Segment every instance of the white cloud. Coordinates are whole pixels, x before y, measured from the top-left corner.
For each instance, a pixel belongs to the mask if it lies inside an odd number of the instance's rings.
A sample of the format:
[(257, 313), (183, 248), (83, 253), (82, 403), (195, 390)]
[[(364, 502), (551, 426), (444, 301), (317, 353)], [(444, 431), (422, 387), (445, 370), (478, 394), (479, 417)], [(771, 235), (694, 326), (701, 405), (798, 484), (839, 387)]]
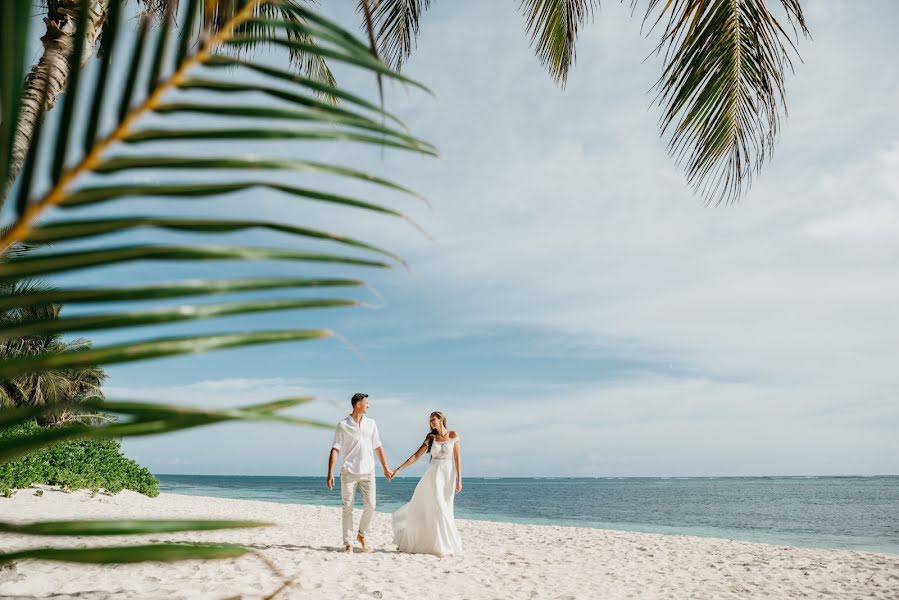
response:
[[(724, 431), (746, 422), (748, 406), (758, 410), (758, 437), (777, 435), (784, 467), (810, 443), (828, 469), (864, 470), (881, 455), (851, 451), (849, 439), (896, 451), (874, 415), (895, 426), (895, 413), (885, 409), (899, 383), (899, 318), (899, 133), (899, 78), (870, 57), (895, 54), (896, 38), (880, 16), (855, 10), (854, 4), (833, 2), (810, 9), (814, 40), (800, 44), (804, 60), (788, 83), (790, 109), (776, 153), (739, 206), (706, 208), (688, 191), (659, 140), (647, 90), (659, 72), (658, 60), (640, 61), (652, 44), (628, 33), (618, 9), (605, 11), (586, 32), (579, 48), (579, 63), (564, 94), (554, 90), (518, 41), (520, 23), (498, 17), (499, 7), (466, 8), (466, 22), (425, 32), (409, 71), (432, 84), (441, 100), (436, 106), (400, 97), (403, 108), (416, 106), (412, 128), (437, 143), (444, 155), (440, 164), (409, 168), (405, 174), (431, 195), (438, 212), (432, 221), (441, 245), (423, 248), (403, 242), (442, 319), (459, 329), (488, 330), (502, 325), (532, 329), (616, 356), (671, 363), (715, 388), (714, 405)], [(680, 408), (691, 394), (647, 376), (634, 386), (644, 394), (634, 414), (655, 413), (645, 398), (656, 396)], [(587, 395), (582, 404), (556, 403), (553, 408), (565, 427), (578, 428), (578, 416), (595, 405)], [(457, 39), (471, 22), (491, 23), (492, 36)], [(757, 436), (746, 443), (745, 465), (777, 465), (772, 456), (752, 458)], [(556, 460), (565, 455), (551, 436), (533, 445)], [(858, 419), (854, 433), (843, 431), (841, 406), (851, 406)], [(667, 473), (680, 470), (657, 454), (647, 454), (645, 463)], [(682, 435), (661, 422), (655, 434), (673, 446)], [(782, 412), (799, 411), (808, 418), (781, 422)], [(628, 421), (617, 430), (626, 437), (636, 426)], [(809, 470), (817, 463), (795, 458)], [(540, 462), (522, 459), (532, 470)]]
[[(543, 87), (544, 73), (525, 67), (534, 61), (513, 44), (519, 23), (495, 23), (496, 37), (459, 46), (447, 29), (425, 35), (410, 70), (434, 83), (441, 105), (421, 104), (415, 121), (444, 152), (442, 163), (410, 172), (434, 198), (439, 247), (412, 246), (414, 270), (434, 296), (449, 321), (488, 328), (500, 324), (534, 327), (626, 356), (668, 361), (713, 376), (804, 384), (824, 379), (863, 392), (899, 382), (892, 366), (899, 360), (895, 306), (899, 303), (899, 145), (897, 116), (882, 111), (883, 97), (899, 98), (899, 81), (866, 67), (848, 74), (848, 81), (833, 80), (831, 59), (848, 64), (865, 60), (854, 36), (865, 37), (868, 48), (895, 43), (874, 17), (856, 14), (847, 25), (845, 9), (814, 11), (815, 42), (802, 43), (804, 63), (789, 83), (791, 116), (773, 162), (763, 171), (750, 194), (736, 207), (705, 208), (686, 188), (659, 141), (645, 92), (659, 66), (655, 61), (639, 64), (648, 42), (620, 33), (621, 15), (609, 10), (587, 31), (579, 52), (580, 62), (564, 94)], [(477, 62), (494, 47), (517, 80), (493, 82), (481, 76), (495, 66)]]
[[(659, 73), (659, 60), (642, 61), (652, 47), (618, 4), (607, 7), (585, 33), (567, 90), (558, 91), (536, 64), (514, 7), (492, 3), (437, 2), (424, 21), (421, 42), (407, 70), (437, 91), (437, 101), (388, 89), (388, 107), (407, 118), (413, 132), (437, 144), (443, 156), (439, 161), (340, 147), (322, 148), (320, 158), (384, 173), (427, 194), (437, 209), (433, 215), (411, 203), (395, 202), (432, 231), (441, 243), (429, 246), (404, 223), (391, 223), (360, 214), (339, 213), (339, 232), (376, 241), (409, 257), (416, 275), (409, 284), (379, 276), (419, 303), (396, 317), (417, 335), (434, 340), (503, 328), (543, 332), (538, 343), (576, 358), (595, 355), (669, 364), (681, 375), (631, 374), (520, 398), (512, 392), (453, 402), (453, 381), (433, 381), (448, 397), (431, 397), (463, 431), (467, 460), (476, 474), (711, 474), (897, 472), (895, 389), (899, 389), (899, 318), (899, 115), (899, 79), (879, 57), (897, 54), (889, 2), (861, 12), (852, 2), (810, 4), (814, 41), (801, 43), (804, 62), (787, 84), (791, 111), (773, 159), (738, 206), (706, 208), (687, 188), (659, 138), (649, 90)], [(171, 448), (219, 472), (313, 473), (322, 470), (327, 434), (300, 430), (270, 434), (228, 426), (217, 427), (214, 445), (172, 436)], [(250, 380), (172, 389), (162, 396), (204, 402), (272, 399), (286, 394), (315, 392), (329, 402), (312, 408), (335, 419), (343, 398), (329, 398), (335, 385), (291, 380)], [(398, 381), (390, 398), (379, 398), (378, 415), (397, 459), (417, 445), (426, 411)], [(304, 205), (291, 214), (306, 225), (334, 228), (334, 211), (314, 212)], [(258, 212), (284, 214), (285, 202), (257, 193)], [(339, 72), (340, 79), (370, 91), (374, 83)], [(340, 190), (354, 193), (362, 187), (344, 182)], [(547, 376), (546, 386), (566, 383)]]
[[(394, 466), (415, 450), (427, 431), (426, 417), (435, 407), (445, 410), (450, 426), (461, 433), (464, 471), (468, 476), (600, 476), (812, 474), (878, 474), (894, 472), (899, 468), (899, 444), (889, 434), (899, 423), (899, 409), (888, 397), (878, 403), (853, 401), (825, 386), (814, 389), (814, 401), (796, 402), (808, 389), (653, 376), (567, 386), (527, 396), (514, 392), (500, 399), (493, 395), (459, 406), (451, 398), (431, 397), (426, 405), (403, 394), (373, 398), (371, 416), (377, 419), (389, 460)], [(125, 440), (125, 450), (158, 472), (242, 474), (323, 475), (331, 436), (329, 431), (273, 425), (226, 424), (153, 438)], [(228, 388), (228, 381), (185, 386), (174, 395), (203, 405), (222, 399), (214, 390)], [(326, 405), (312, 405), (296, 412), (336, 422), (344, 412)], [(175, 389), (131, 389), (128, 395), (164, 397)], [(260, 379), (250, 386), (260, 394), (269, 393), (269, 382)], [(420, 472), (426, 465), (421, 462), (410, 473)]]

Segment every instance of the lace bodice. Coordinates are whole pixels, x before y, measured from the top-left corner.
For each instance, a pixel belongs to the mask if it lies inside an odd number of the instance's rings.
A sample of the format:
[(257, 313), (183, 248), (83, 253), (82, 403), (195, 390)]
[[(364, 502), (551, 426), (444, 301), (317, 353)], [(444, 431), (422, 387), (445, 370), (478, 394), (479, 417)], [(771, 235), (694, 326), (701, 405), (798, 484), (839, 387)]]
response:
[(453, 456), (453, 450), (456, 439), (454, 438), (444, 441), (434, 441), (431, 448), (431, 454), (432, 460), (452, 460)]

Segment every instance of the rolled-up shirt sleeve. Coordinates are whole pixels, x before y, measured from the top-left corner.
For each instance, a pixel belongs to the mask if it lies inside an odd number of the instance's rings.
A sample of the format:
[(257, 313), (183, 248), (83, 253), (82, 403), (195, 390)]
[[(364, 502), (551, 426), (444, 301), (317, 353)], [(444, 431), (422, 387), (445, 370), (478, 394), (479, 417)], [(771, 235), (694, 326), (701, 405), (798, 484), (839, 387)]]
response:
[(338, 423), (336, 427), (332, 444), (332, 449), (341, 450), (341, 446), (343, 439), (343, 434), (341, 424)]
[(378, 428), (376, 424), (374, 424), (372, 434), (372, 449), (374, 450), (382, 446), (381, 440), (380, 440)]

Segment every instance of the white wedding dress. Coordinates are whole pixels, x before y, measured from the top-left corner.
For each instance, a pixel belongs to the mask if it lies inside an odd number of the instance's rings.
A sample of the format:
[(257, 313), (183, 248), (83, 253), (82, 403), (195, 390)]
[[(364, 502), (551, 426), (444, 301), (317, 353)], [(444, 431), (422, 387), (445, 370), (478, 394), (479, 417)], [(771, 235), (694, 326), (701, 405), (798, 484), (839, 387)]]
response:
[(418, 483), (410, 501), (395, 512), (392, 517), (395, 544), (400, 552), (431, 554), (443, 557), (452, 555), (459, 556), (462, 552), (462, 543), (454, 521), (455, 472), (453, 454), (455, 438), (442, 442), (434, 441), (431, 450), (431, 464)]

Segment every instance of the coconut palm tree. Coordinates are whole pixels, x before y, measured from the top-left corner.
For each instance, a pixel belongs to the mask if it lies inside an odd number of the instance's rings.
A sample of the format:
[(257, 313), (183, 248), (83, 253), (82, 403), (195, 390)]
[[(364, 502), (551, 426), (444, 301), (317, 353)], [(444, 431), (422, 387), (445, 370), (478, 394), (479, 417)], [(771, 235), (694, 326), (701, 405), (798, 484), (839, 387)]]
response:
[[(51, 371), (40, 374), (26, 374), (10, 379), (0, 379), (0, 407), (38, 407), (56, 404), (76, 404), (84, 401), (102, 399), (101, 385), (106, 376), (102, 369), (94, 366), (85, 366), (80, 368)], [(5, 280), (0, 282), (0, 326), (8, 329), (27, 328), (30, 323), (58, 319), (61, 306), (50, 303), (20, 305), (19, 298), (27, 298), (34, 294), (44, 295), (52, 291), (48, 287), (32, 281)], [(23, 357), (72, 351), (90, 347), (90, 341), (83, 339), (64, 341), (59, 334), (34, 333), (29, 335), (11, 336), (0, 339), (0, 361), (14, 360)], [(55, 425), (72, 421), (79, 416), (75, 411), (67, 409), (57, 413), (49, 413), (38, 420), (43, 425)], [(16, 257), (23, 257), (33, 249), (28, 246), (19, 244), (0, 258), (0, 262)]]
[[(107, 376), (101, 367), (86, 365), (80, 367), (54, 370), (33, 374), (23, 374), (14, 378), (0, 379), (0, 407), (39, 407), (62, 404), (71, 405), (104, 398), (100, 387)], [(52, 292), (51, 288), (29, 281), (0, 282), (0, 294), (6, 300), (0, 311), (0, 326), (10, 329), (17, 328), (27, 328), (30, 323), (59, 319), (60, 306), (52, 304), (31, 304), (16, 307), (16, 298), (27, 298), (33, 294), (44, 295)], [(36, 334), (0, 338), (0, 361), (16, 360), (20, 358), (80, 351), (90, 348), (91, 344), (87, 339), (64, 340), (56, 333)], [(47, 414), (39, 418), (40, 425), (58, 425), (76, 420), (81, 416), (76, 410), (66, 409), (59, 412)]]
[[(791, 59), (798, 34), (809, 34), (799, 0), (630, 0), (633, 8), (645, 6), (643, 23), (661, 31), (657, 52), (664, 55), (663, 71), (657, 83), (659, 105), (662, 109), (661, 132), (669, 137), (669, 149), (675, 160), (685, 168), (688, 181), (709, 203), (728, 203), (739, 199), (764, 162), (770, 158), (782, 115), (786, 113), (784, 86), (785, 73), (792, 68)], [(574, 63), (577, 37), (599, 5), (599, 0), (521, 0), (520, 4), (536, 55), (552, 77), (564, 88)], [(361, 0), (360, 9), (373, 25), (380, 54), (395, 68), (401, 69), (414, 47), (423, 14), (432, 0), (379, 0), (370, 14)]]
[[(77, 368), (48, 371), (44, 373), (0, 381), (0, 406), (20, 406), (49, 407), (56, 404), (77, 404), (92, 400), (102, 400), (101, 384), (106, 377), (105, 372), (99, 367), (84, 366)], [(90, 348), (91, 344), (88, 340), (63, 341), (59, 339), (43, 340), (20, 339), (17, 343), (6, 340), (0, 343), (0, 360), (13, 360), (20, 357), (54, 354), (77, 351)], [(85, 419), (89, 421), (97, 418), (93, 410), (83, 414), (75, 409), (66, 409), (59, 412), (45, 414), (37, 419), (41, 426), (59, 425)]]

